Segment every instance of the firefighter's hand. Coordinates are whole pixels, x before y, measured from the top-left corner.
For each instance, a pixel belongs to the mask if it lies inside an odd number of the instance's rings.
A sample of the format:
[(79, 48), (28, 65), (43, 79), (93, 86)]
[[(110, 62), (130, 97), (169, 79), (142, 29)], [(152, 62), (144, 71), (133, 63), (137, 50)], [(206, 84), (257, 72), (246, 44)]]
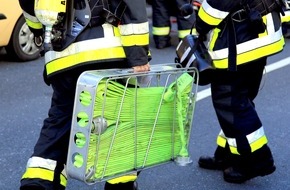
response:
[(136, 72), (141, 72), (150, 71), (150, 65), (148, 62), (146, 65), (142, 65), (133, 67), (133, 71)]
[(86, 4), (85, 0), (74, 0), (74, 8), (78, 10), (80, 10), (86, 8)]

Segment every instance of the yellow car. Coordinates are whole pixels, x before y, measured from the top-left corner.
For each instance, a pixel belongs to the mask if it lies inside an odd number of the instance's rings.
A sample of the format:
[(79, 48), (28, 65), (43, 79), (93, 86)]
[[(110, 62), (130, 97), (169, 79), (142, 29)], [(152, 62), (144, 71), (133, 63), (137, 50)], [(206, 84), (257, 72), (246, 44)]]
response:
[(10, 58), (15, 58), (20, 61), (28, 61), (33, 60), (39, 57), (39, 48), (36, 47), (33, 41), (34, 37), (33, 32), (32, 34), (25, 22), (18, 0), (1, 0), (0, 13), (4, 15), (4, 19), (0, 19), (0, 48), (5, 47), (6, 51)]

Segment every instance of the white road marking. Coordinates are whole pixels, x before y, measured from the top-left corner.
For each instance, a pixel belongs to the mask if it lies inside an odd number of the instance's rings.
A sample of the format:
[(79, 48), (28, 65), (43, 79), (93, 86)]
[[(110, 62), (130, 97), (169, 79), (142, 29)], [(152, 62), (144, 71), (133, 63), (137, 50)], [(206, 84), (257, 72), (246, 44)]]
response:
[[(276, 70), (286, 66), (289, 65), (290, 65), (290, 57), (283, 59), (279, 61), (275, 62), (271, 64), (268, 64), (266, 67), (266, 73), (268, 73)], [(208, 89), (205, 89), (197, 93), (197, 97), (196, 101), (199, 101), (208, 97), (211, 96), (211, 92), (210, 88), (206, 88)]]

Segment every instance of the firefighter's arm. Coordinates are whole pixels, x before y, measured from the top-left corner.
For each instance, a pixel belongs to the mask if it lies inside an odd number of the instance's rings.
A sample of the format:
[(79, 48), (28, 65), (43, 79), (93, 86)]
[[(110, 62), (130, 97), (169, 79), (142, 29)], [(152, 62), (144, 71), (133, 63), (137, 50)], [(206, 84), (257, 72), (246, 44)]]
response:
[(198, 33), (206, 34), (211, 30), (220, 24), (229, 14), (232, 10), (239, 6), (242, 1), (243, 0), (235, 0), (237, 1), (227, 0), (220, 1), (212, 0), (204, 0), (198, 12), (198, 14), (196, 20), (196, 29)]
[(19, 0), (19, 3), (23, 11), (23, 14), (25, 18), (27, 24), (32, 33), (36, 36), (34, 37), (38, 37), (43, 35), (43, 27), (42, 25), (35, 15), (34, 10), (34, 0)]
[(149, 44), (149, 26), (146, 9), (146, 2), (143, 0), (124, 0), (127, 6), (123, 15), (119, 26), (121, 37), (121, 41), (127, 58), (127, 62), (128, 66), (134, 68), (135, 71), (144, 71), (149, 70), (150, 67), (148, 63), (150, 59)]

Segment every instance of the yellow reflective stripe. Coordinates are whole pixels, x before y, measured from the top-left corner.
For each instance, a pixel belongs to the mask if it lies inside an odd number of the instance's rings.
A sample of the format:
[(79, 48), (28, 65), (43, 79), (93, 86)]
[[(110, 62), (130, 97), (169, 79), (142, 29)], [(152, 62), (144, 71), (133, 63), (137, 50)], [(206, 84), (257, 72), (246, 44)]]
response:
[(107, 181), (107, 182), (111, 184), (124, 183), (134, 181), (137, 179), (137, 173), (134, 174), (130, 175), (128, 175), (124, 176), (115, 178)]
[(212, 37), (211, 40), (209, 44), (209, 50), (213, 50), (214, 46), (219, 34), (221, 31), (220, 29), (216, 28), (212, 31), (212, 35), (211, 33)]
[(214, 8), (210, 6), (207, 2), (208, 1), (203, 1), (202, 5), (198, 12), (198, 16), (206, 23), (210, 25), (218, 26), (217, 25), (230, 13), (228, 12), (222, 11)]
[(266, 136), (265, 135), (263, 136), (259, 139), (255, 141), (250, 144), (251, 148), (252, 153), (253, 152), (259, 149), (266, 144), (267, 144), (268, 141)]
[(60, 184), (65, 187), (66, 187), (67, 183), (67, 179), (62, 173), (60, 176)]
[(120, 37), (121, 36), (120, 31), (118, 27), (113, 27), (114, 35), (116, 37)]
[(233, 155), (234, 154), (240, 155), (239, 152), (238, 152), (236, 147), (230, 146), (229, 145), (230, 149), (230, 151)]
[(117, 58), (124, 58), (126, 57), (124, 52), (123, 47), (115, 47), (113, 48), (109, 48), (99, 49), (91, 51), (87, 51), (74, 54), (54, 60), (46, 64), (47, 75), (48, 74), (49, 75), (57, 71), (65, 69), (82, 63), (97, 60), (101, 60)]
[(286, 22), (290, 22), (290, 11), (289, 10), (287, 11), (283, 11), (285, 12), (285, 16), (282, 16), (281, 14), (281, 21), (282, 23)]
[(152, 27), (152, 34), (155, 35), (160, 36), (169, 35), (170, 33), (170, 27)]
[(40, 22), (34, 22), (28, 19), (25, 19), (28, 26), (34, 29), (42, 29), (43, 26), (42, 25)]
[(226, 138), (220, 135), (217, 137), (217, 145), (219, 145), (221, 147), (225, 148), (226, 146), (226, 142), (227, 142)]
[(178, 38), (182, 39), (189, 34), (190, 34), (191, 29), (186, 29), (188, 30), (178, 30)]
[(223, 20), (218, 18), (213, 17), (205, 12), (205, 11), (201, 6), (201, 9), (200, 9), (198, 14), (201, 19), (208, 24), (211, 25), (217, 26), (217, 25)]
[(27, 168), (25, 173), (23, 174), (22, 179), (34, 179), (36, 178), (45, 180), (49, 181), (53, 181), (54, 177), (54, 173), (53, 171), (42, 168)]
[[(271, 55), (279, 52), (283, 50), (283, 47), (285, 43), (284, 40), (284, 38), (281, 38), (280, 40), (276, 42), (266, 46), (260, 47), (244, 53), (238, 55), (237, 58), (237, 65), (243, 64), (251, 61), (262, 57)], [(225, 59), (215, 60), (213, 60), (215, 67), (218, 68), (223, 69), (228, 68), (228, 60), (226, 57)]]
[(136, 45), (139, 46), (148, 45), (149, 43), (149, 33), (145, 34), (135, 35), (125, 36), (121, 36), (121, 41), (124, 47), (125, 46), (132, 46)]

